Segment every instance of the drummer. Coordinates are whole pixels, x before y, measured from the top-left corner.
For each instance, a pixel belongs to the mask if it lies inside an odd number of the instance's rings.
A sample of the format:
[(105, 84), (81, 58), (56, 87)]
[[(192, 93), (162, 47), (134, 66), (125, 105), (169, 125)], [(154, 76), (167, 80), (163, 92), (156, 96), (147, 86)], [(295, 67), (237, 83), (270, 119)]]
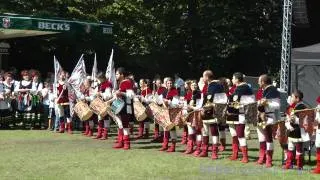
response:
[[(162, 84), (162, 82), (160, 78), (156, 78), (154, 81), (153, 94), (155, 96), (159, 96), (163, 94), (166, 89)], [(159, 126), (159, 124), (155, 122), (154, 131), (154, 136), (152, 141), (150, 142), (162, 142), (163, 138), (163, 128)]]
[[(107, 101), (112, 98), (112, 84), (102, 72), (97, 74), (97, 79), (99, 86), (98, 84), (98, 89), (97, 96), (102, 98), (103, 100)], [(108, 139), (108, 131), (110, 127), (110, 116), (106, 115), (105, 117), (98, 116), (98, 122), (97, 137), (96, 135), (95, 139), (105, 140)]]
[(66, 82), (66, 74), (64, 71), (59, 74), (59, 76), (58, 83), (56, 89), (57, 87), (57, 93), (55, 101), (56, 106), (58, 110), (58, 114), (60, 123), (59, 133), (64, 133), (65, 129), (65, 119), (67, 122), (67, 129), (68, 133), (72, 133), (71, 124), (70, 111), (68, 94), (68, 90)]
[(119, 98), (126, 103), (124, 107), (120, 112), (119, 114), (122, 124), (123, 127), (119, 127), (118, 132), (118, 140), (116, 144), (112, 147), (119, 149), (120, 148), (124, 148), (122, 149), (126, 150), (130, 149), (130, 133), (129, 126), (130, 118), (132, 118), (133, 114), (133, 105), (132, 107), (134, 94), (133, 87), (134, 86), (132, 82), (128, 77), (128, 73), (127, 72), (123, 67), (119, 67), (116, 72), (116, 78), (119, 84), (119, 89), (115, 92), (116, 98)]
[[(197, 144), (198, 151), (200, 151), (201, 144), (201, 139), (202, 137), (201, 132), (201, 128), (202, 124), (197, 123), (199, 122), (192, 121), (190, 122), (186, 122), (188, 123), (187, 125), (188, 131), (187, 129), (188, 134), (188, 138), (187, 145), (186, 149), (184, 153), (186, 154), (190, 154), (194, 152), (193, 150), (194, 144), (196, 141), (196, 138), (200, 140), (196, 142), (199, 142), (200, 144)], [(186, 83), (190, 83), (190, 87), (191, 93), (187, 91), (187, 96), (185, 100), (186, 100), (188, 112), (195, 110), (196, 108), (200, 108), (202, 104), (201, 101), (201, 92), (198, 87), (196, 80), (189, 80), (191, 81), (186, 81)], [(191, 94), (191, 97), (189, 98), (190, 95), (188, 94)]]
[[(152, 95), (152, 91), (149, 87), (146, 79), (140, 79), (139, 83), (140, 89), (140, 100), (145, 106), (151, 101)], [(136, 139), (139, 139), (143, 137), (146, 138), (146, 139), (150, 137), (149, 136), (150, 122), (148, 118), (143, 121), (141, 121), (139, 122), (138, 137), (137, 135)], [(145, 129), (145, 135), (143, 136), (143, 133)]]
[[(247, 121), (244, 114), (244, 110), (242, 107), (238, 108), (237, 106), (229, 106), (228, 110), (232, 109), (233, 113), (237, 114), (236, 119), (237, 121), (232, 122), (229, 126), (230, 133), (232, 137), (232, 156), (228, 159), (232, 160), (236, 160), (238, 159), (238, 155), (239, 145), (242, 152), (242, 158), (241, 162), (244, 163), (248, 163), (248, 151), (247, 142), (245, 136), (245, 128)], [(253, 94), (251, 87), (245, 82), (244, 81), (244, 76), (241, 72), (237, 72), (233, 74), (233, 76), (232, 81), (235, 87), (234, 90), (229, 90), (230, 94), (229, 98), (229, 102), (231, 102), (235, 104), (239, 104), (244, 102), (245, 101), (247, 103), (251, 103), (255, 102), (255, 97)], [(228, 124), (228, 119), (227, 122)]]
[[(92, 85), (92, 81), (90, 78), (86, 78), (83, 83), (82, 86), (81, 90), (80, 88), (82, 95), (80, 96), (80, 100), (84, 101), (89, 104), (95, 97), (96, 94), (94, 90), (91, 85)], [(90, 120), (85, 121), (84, 124), (85, 128), (85, 132), (83, 135), (90, 137), (93, 136), (94, 120), (98, 118), (96, 117), (98, 116), (94, 115), (93, 116), (88, 119)]]
[[(191, 101), (192, 97), (191, 80), (186, 80), (184, 83), (185, 94), (184, 95), (183, 100), (188, 103), (189, 102)], [(187, 144), (188, 129), (187, 125), (184, 125), (183, 127), (183, 131), (181, 139), (181, 144)]]
[[(179, 101), (179, 95), (177, 90), (173, 85), (173, 79), (171, 78), (167, 78), (166, 83), (166, 89), (164, 93), (163, 94), (163, 105), (166, 107), (171, 107), (175, 106), (180, 102), (176, 102)], [(163, 140), (162, 147), (159, 151), (175, 152), (176, 143), (177, 137), (177, 135), (175, 127), (170, 130), (171, 131), (165, 130), (164, 131), (164, 135)], [(169, 138), (169, 133), (170, 131), (171, 140), (172, 144), (171, 144), (170, 148), (168, 148)]]
[[(219, 148), (219, 152), (223, 152), (225, 150), (226, 146), (226, 130), (227, 126), (226, 122), (222, 122), (218, 124), (219, 128), (219, 132), (220, 144), (218, 150)], [(219, 78), (219, 80), (220, 84), (224, 87), (224, 91), (228, 97), (229, 88), (229, 84), (228, 81), (230, 80), (224, 77), (223, 77)]]
[(280, 108), (280, 94), (277, 89), (276, 87), (272, 86), (272, 81), (271, 79), (268, 75), (264, 74), (259, 77), (258, 83), (260, 87), (262, 90), (262, 96), (258, 94), (258, 98), (260, 98), (258, 102), (258, 111), (261, 111), (261, 113), (265, 113), (266, 118), (261, 120), (266, 122), (265, 123), (265, 127), (258, 126), (257, 129), (258, 138), (260, 143), (259, 160), (258, 158), (257, 164), (262, 164), (264, 163), (264, 159), (266, 159), (266, 167), (269, 167), (268, 168), (272, 166), (273, 146), (273, 139), (272, 135), (273, 127), (277, 120), (275, 115), (275, 111)]
[(287, 116), (285, 125), (287, 130), (288, 140), (288, 146), (287, 157), (284, 167), (283, 165), (283, 169), (293, 169), (292, 165), (294, 158), (294, 153), (293, 151), (295, 150), (296, 157), (295, 157), (298, 170), (302, 170), (303, 168), (303, 137), (304, 135), (308, 135), (304, 130), (304, 128), (300, 128), (299, 121), (299, 119), (294, 112), (296, 110), (302, 110), (307, 108), (303, 101), (302, 101), (304, 96), (302, 92), (298, 90), (295, 90), (292, 94), (290, 99), (290, 103), (289, 107), (287, 111)]
[[(225, 100), (225, 104), (227, 100), (227, 96), (222, 85), (219, 80), (214, 80), (213, 72), (211, 70), (207, 70), (203, 72), (203, 78), (204, 82), (209, 85), (208, 86), (206, 93), (205, 91), (204, 101), (203, 106), (204, 104), (203, 126), (202, 133), (202, 141), (201, 152), (198, 157), (207, 157), (208, 155), (209, 137), (209, 130), (210, 130), (212, 138), (212, 155), (211, 157), (213, 160), (218, 158), (218, 154), (219, 134), (219, 119), (217, 118), (213, 118), (211, 117), (215, 117), (215, 112), (213, 111), (212, 102), (213, 104), (217, 98), (221, 101)], [(204, 106), (208, 105), (209, 107), (208, 109)]]
[[(128, 75), (127, 78), (132, 82), (133, 86), (133, 91), (136, 95), (137, 94), (138, 88), (138, 84), (135, 80), (135, 77), (133, 73), (129, 72), (128, 71)], [(135, 118), (134, 113), (133, 113), (129, 119), (130, 119), (129, 123), (129, 127), (130, 135), (133, 135), (134, 127)]]
[(313, 169), (312, 173), (316, 174), (320, 174), (320, 114), (319, 110), (320, 106), (320, 96), (319, 96), (316, 101), (317, 101), (317, 108), (316, 119), (318, 126), (316, 128), (316, 138), (315, 142), (316, 150), (316, 167), (317, 168)]

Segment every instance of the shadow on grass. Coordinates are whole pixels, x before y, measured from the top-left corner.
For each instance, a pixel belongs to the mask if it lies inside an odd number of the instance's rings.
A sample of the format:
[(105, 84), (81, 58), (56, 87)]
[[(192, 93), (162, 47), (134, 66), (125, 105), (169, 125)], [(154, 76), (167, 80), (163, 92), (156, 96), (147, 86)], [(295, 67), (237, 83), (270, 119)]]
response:
[(135, 144), (152, 144), (148, 141), (133, 141), (130, 143)]
[(134, 147), (134, 149), (153, 149), (157, 150), (161, 148), (161, 146), (143, 146), (141, 147)]

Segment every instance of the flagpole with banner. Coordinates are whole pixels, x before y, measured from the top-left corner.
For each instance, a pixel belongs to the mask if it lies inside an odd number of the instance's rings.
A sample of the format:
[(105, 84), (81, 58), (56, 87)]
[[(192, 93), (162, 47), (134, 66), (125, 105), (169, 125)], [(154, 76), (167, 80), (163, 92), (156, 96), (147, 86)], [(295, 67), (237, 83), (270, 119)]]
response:
[(83, 54), (82, 54), (72, 73), (71, 74), (69, 79), (68, 80), (68, 93), (70, 108), (70, 113), (71, 117), (73, 116), (74, 112), (74, 108), (73, 108), (76, 102), (76, 99), (81, 95), (80, 88), (81, 85), (83, 81), (86, 77), (86, 70), (84, 61), (83, 56)]
[(85, 78), (86, 78), (86, 70), (84, 61), (83, 57), (84, 55), (82, 54), (72, 73), (71, 74), (69, 80), (68, 78), (68, 82), (71, 86), (76, 92), (76, 93), (80, 93), (80, 86)]
[(92, 85), (93, 88), (96, 88), (98, 83), (96, 78), (97, 76), (98, 71), (97, 67), (97, 63), (96, 54), (95, 52), (94, 60), (94, 64), (93, 65), (91, 77), (93, 82)]
[(59, 75), (63, 70), (59, 62), (56, 57), (55, 55), (54, 57), (54, 78), (53, 87), (54, 85), (53, 91), (56, 96), (57, 94), (57, 85), (59, 77)]
[(108, 64), (106, 72), (106, 76), (108, 80), (112, 83), (113, 89), (114, 90), (118, 89), (117, 88), (117, 82), (115, 72), (114, 63), (113, 58), (114, 50), (112, 49)]

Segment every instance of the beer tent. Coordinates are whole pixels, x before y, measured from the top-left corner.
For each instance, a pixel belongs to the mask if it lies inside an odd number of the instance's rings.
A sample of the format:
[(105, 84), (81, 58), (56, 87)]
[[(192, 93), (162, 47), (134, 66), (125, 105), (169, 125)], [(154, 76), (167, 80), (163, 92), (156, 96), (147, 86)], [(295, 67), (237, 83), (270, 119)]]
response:
[[(0, 14), (1, 25), (0, 26), (0, 43), (5, 41), (7, 39), (28, 37), (35, 36), (51, 35), (58, 34), (67, 33), (73, 35), (77, 37), (83, 35), (88, 35), (94, 37), (104, 37), (112, 35), (112, 31), (113, 25), (110, 23), (96, 23), (80, 21), (55, 18), (49, 18), (29, 16), (7, 13), (3, 13), (5, 14)], [(8, 59), (8, 48), (10, 48), (10, 45), (0, 46), (0, 70), (4, 64)]]

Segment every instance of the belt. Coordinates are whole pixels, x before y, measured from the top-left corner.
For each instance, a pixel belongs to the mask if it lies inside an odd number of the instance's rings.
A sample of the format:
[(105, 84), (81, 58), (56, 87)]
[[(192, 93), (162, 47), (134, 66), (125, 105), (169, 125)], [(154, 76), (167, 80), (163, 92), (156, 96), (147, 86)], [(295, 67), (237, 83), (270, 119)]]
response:
[(272, 114), (276, 112), (274, 112), (264, 112), (267, 114)]
[(69, 105), (69, 103), (58, 103), (58, 105), (64, 106)]

